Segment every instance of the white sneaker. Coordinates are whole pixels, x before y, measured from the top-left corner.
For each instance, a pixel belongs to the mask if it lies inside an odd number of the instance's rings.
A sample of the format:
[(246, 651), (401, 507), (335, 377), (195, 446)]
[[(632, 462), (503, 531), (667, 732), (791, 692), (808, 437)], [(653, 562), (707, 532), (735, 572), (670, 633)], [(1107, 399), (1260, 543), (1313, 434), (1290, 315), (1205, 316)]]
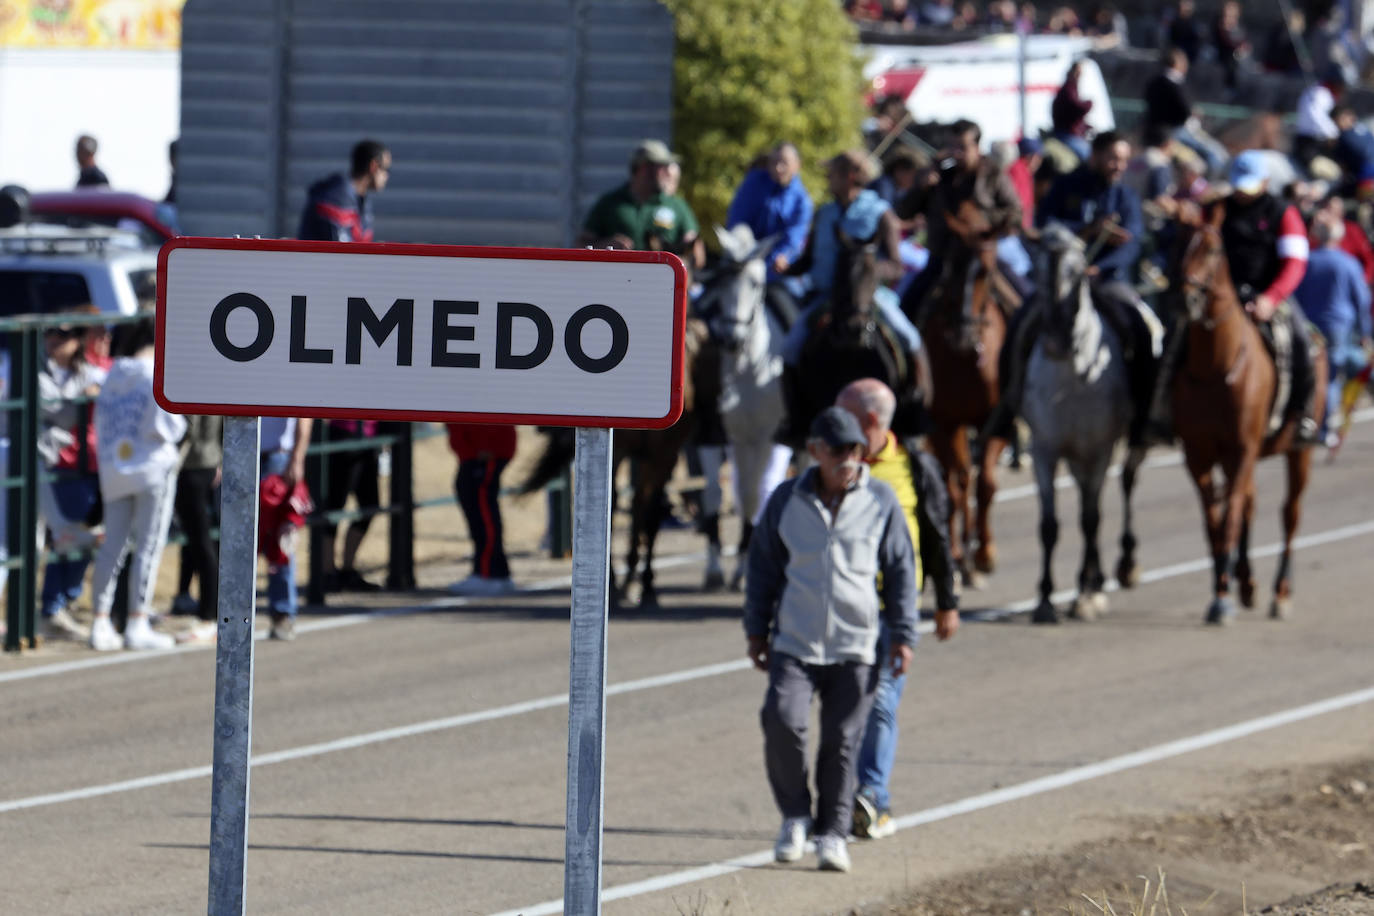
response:
[(84, 640), (89, 637), (90, 631), (76, 620), (67, 609), (61, 608), (54, 614), (43, 619), (43, 629), (42, 636), (46, 639), (67, 639)]
[(174, 648), (177, 643), (172, 635), (153, 631), (147, 615), (136, 617), (130, 617), (127, 623), (124, 638), (124, 647), (133, 650), (166, 650)]
[(799, 860), (805, 852), (806, 841), (812, 825), (811, 817), (792, 817), (784, 819), (775, 846), (775, 862), (793, 862)]
[(114, 627), (109, 615), (97, 615), (93, 620), (89, 640), (90, 647), (97, 651), (116, 651), (123, 648), (124, 641)]
[(816, 839), (816, 844), (819, 870), (827, 871), (848, 872), (851, 867), (851, 861), (847, 849), (847, 841), (842, 837), (831, 835), (826, 835)]

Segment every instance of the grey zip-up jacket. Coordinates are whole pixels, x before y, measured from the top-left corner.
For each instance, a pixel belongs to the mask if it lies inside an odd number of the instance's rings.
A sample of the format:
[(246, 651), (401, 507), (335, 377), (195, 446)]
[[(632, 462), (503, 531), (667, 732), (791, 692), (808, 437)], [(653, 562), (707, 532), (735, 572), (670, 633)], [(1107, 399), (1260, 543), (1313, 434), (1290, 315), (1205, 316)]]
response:
[(877, 574), (882, 573), (881, 611), (896, 642), (915, 645), (917, 618), (914, 553), (907, 525), (895, 494), (887, 484), (871, 478), (867, 467), (862, 467), (858, 482), (846, 495), (833, 519), (816, 493), (816, 468), (780, 485), (771, 496), (750, 544), (744, 623), (747, 636), (772, 637), (771, 649), (809, 664), (874, 663), (879, 629), (880, 598), (877, 587)]

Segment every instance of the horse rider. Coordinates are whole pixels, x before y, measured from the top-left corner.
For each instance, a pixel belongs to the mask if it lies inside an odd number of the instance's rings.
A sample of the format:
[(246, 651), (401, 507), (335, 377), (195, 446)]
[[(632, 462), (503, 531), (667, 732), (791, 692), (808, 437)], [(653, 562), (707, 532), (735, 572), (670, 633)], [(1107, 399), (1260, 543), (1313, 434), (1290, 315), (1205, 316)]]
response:
[(689, 204), (679, 195), (665, 191), (671, 182), (671, 172), (680, 160), (661, 140), (645, 139), (638, 144), (630, 157), (628, 182), (600, 196), (588, 214), (575, 244), (580, 247), (612, 248), (626, 250), (659, 250), (680, 253), (690, 270), (700, 269), (705, 263), (705, 248), (700, 236), (698, 222)]
[(773, 148), (762, 164), (750, 169), (736, 191), (727, 213), (726, 228), (731, 229), (740, 224), (749, 225), (758, 241), (773, 236), (779, 237), (771, 250), (767, 265), (765, 300), (783, 328), (791, 328), (799, 311), (796, 298), (802, 289), (797, 279), (784, 276), (789, 267), (799, 259), (805, 246), (813, 214), (813, 205), (800, 176), (801, 164), (800, 154), (794, 144), (784, 141)]
[[(1129, 436), (1132, 446), (1142, 446), (1157, 365), (1157, 320), (1137, 294), (1130, 279), (1140, 257), (1144, 226), (1141, 202), (1135, 190), (1122, 180), (1131, 160), (1131, 145), (1113, 130), (1095, 136), (1088, 160), (1080, 168), (1056, 181), (1038, 209), (1037, 224), (1042, 227), (1051, 222), (1059, 222), (1081, 237), (1090, 250), (1091, 262), (1086, 272), (1093, 304), (1120, 340), (1134, 411)], [(999, 380), (1002, 390), (999, 404), (989, 425), (989, 435), (1010, 437), (1012, 420), (1019, 409), (1026, 368), (1039, 328), (1042, 311), (1038, 296), (1034, 305), (1017, 310), (1009, 321), (1008, 342), (1000, 353)]]
[(900, 258), (900, 226), (892, 207), (875, 192), (866, 187), (872, 177), (869, 156), (859, 149), (840, 153), (827, 163), (827, 177), (832, 199), (817, 210), (804, 255), (789, 267), (788, 275), (801, 277), (806, 291), (804, 310), (789, 331), (783, 347), (784, 372), (782, 378), (786, 414), (778, 434), (779, 441), (788, 442), (804, 439), (804, 432), (791, 429), (798, 398), (797, 366), (804, 351), (812, 318), (829, 305), (845, 243), (843, 237), (865, 243), (872, 241), (878, 246), (878, 287), (873, 298), (879, 320), (888, 327), (905, 353), (915, 353), (921, 349), (921, 335), (902, 312), (898, 296), (886, 285), (900, 280), (903, 268)]
[[(1300, 311), (1290, 301), (1306, 271), (1309, 249), (1308, 231), (1297, 209), (1269, 192), (1269, 179), (1262, 152), (1248, 149), (1233, 159), (1229, 171), (1230, 194), (1216, 205), (1226, 208), (1220, 233), (1231, 277), (1238, 296), (1272, 348), (1278, 343), (1272, 330), (1276, 323), (1287, 328), (1291, 344), (1275, 348), (1277, 366), (1281, 374), (1285, 362), (1289, 362), (1291, 387), (1284, 413), (1285, 419), (1297, 419), (1297, 442), (1314, 445), (1318, 440), (1318, 428), (1314, 416), (1315, 377), (1310, 338)], [(1167, 391), (1186, 336), (1179, 321), (1171, 328), (1157, 382), (1150, 425), (1162, 431), (1171, 429)]]
[[(967, 120), (959, 120), (952, 124), (938, 170), (930, 170), (899, 200), (894, 209), (898, 218), (909, 221), (919, 213), (925, 213), (930, 261), (910, 285), (902, 299), (902, 311), (918, 323), (930, 292), (942, 278), (946, 252), (951, 241), (945, 215), (958, 213), (961, 203), (972, 200), (988, 219), (991, 225), (989, 242), (1014, 234), (1021, 228), (1023, 217), (1021, 200), (1005, 168), (980, 152), (981, 131), (977, 124)], [(999, 262), (1000, 272), (1015, 293), (1024, 298), (1028, 290), (1009, 268)]]

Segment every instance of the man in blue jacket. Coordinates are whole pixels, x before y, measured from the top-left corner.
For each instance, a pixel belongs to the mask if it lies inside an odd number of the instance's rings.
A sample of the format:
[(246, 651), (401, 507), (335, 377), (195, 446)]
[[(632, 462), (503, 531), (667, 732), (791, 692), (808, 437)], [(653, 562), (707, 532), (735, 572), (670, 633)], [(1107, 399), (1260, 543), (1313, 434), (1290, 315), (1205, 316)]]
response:
[[(1091, 156), (1083, 166), (1056, 181), (1039, 208), (1035, 221), (1040, 228), (1052, 222), (1062, 223), (1087, 243), (1091, 262), (1087, 272), (1094, 305), (1121, 342), (1134, 408), (1130, 437), (1132, 445), (1143, 445), (1162, 328), (1136, 293), (1132, 282), (1136, 263), (1140, 258), (1144, 226), (1142, 204), (1136, 192), (1122, 180), (1131, 161), (1131, 145), (1115, 132), (1105, 132), (1094, 137)], [(1024, 372), (1039, 329), (1040, 309), (1036, 300), (1014, 313), (1000, 357), (999, 378), (1003, 391), (990, 427), (992, 435), (1006, 434), (1019, 407)]]
[(791, 142), (782, 142), (771, 151), (762, 167), (749, 170), (735, 194), (728, 211), (726, 228), (731, 229), (742, 223), (749, 225), (758, 241), (774, 234), (780, 236), (772, 251), (768, 266), (767, 279), (770, 285), (776, 283), (791, 264), (799, 258), (804, 248), (811, 221), (813, 204), (800, 177), (801, 161), (797, 148)]
[(1323, 216), (1314, 221), (1311, 232), (1314, 247), (1309, 255), (1306, 272), (1294, 295), (1306, 319), (1317, 327), (1326, 341), (1330, 373), (1326, 404), (1325, 423), (1328, 429), (1339, 411), (1341, 392), (1345, 380), (1359, 374), (1368, 363), (1371, 344), (1371, 293), (1358, 260), (1339, 248), (1345, 232), (1344, 222)]
[[(853, 815), (857, 755), (877, 679), (874, 675), (881, 614), (890, 635), (889, 659), (894, 676), (906, 673), (916, 636), (916, 577), (912, 543), (901, 506), (891, 486), (873, 478), (862, 459), (869, 443), (856, 417), (844, 408), (833, 406), (821, 412), (810, 427), (807, 448), (817, 465), (779, 486), (770, 497), (750, 546), (744, 622), (750, 657), (758, 669), (769, 671), (769, 685), (761, 714), (768, 778), (783, 820), (774, 852), (779, 863), (799, 860), (813, 826), (820, 869), (848, 872), (850, 863), (846, 842)], [(819, 694), (821, 703), (816, 775), (818, 796), (814, 819), (805, 752), (812, 698)]]
[(373, 240), (373, 218), (371, 194), (385, 189), (392, 163), (391, 152), (377, 140), (364, 139), (352, 148), (349, 175), (336, 173), (316, 182), (309, 188), (297, 235), (302, 240), (369, 242)]

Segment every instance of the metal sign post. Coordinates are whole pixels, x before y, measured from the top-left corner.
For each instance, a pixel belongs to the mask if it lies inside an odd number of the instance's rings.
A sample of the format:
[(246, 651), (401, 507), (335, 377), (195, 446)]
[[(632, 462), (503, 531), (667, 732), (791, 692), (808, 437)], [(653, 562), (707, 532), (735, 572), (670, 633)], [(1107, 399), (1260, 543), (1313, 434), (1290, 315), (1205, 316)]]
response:
[(574, 480), (574, 540), (572, 577), (570, 674), (565, 861), (564, 913), (574, 916), (600, 913), (603, 821), (605, 694), (612, 470), (611, 429), (577, 429)]
[(253, 673), (253, 651), (259, 498), (260, 420), (256, 417), (230, 417), (225, 420), (223, 442), (222, 508), (217, 635), (208, 913), (213, 916), (245, 913), (246, 858)]
[(682, 261), (669, 253), (192, 238), (167, 241), (159, 255), (154, 395), (169, 412), (226, 415), (211, 831), (209, 909), (212, 916), (241, 916), (244, 909), (251, 728), (260, 420), (264, 416), (576, 426), (577, 430), (570, 675), (566, 879), (567, 913), (599, 914), (611, 488), (611, 428), (665, 429), (682, 415), (687, 278)]

